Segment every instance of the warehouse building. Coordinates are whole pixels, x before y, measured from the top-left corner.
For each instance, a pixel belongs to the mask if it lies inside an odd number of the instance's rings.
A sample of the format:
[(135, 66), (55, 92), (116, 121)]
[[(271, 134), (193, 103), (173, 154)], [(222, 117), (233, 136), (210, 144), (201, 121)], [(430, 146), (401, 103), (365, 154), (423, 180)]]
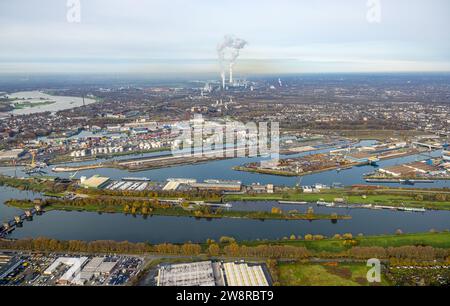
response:
[(182, 183), (175, 181), (169, 181), (169, 183), (168, 181), (164, 187), (163, 186), (163, 191), (176, 191), (180, 185)]
[(13, 160), (17, 159), (21, 157), (25, 154), (25, 151), (21, 149), (13, 149), (11, 150), (1, 150), (0, 153), (0, 161), (4, 161)]
[(229, 286), (269, 286), (269, 283), (261, 265), (250, 265), (246, 263), (225, 263), (223, 265), (226, 284)]
[(393, 166), (380, 169), (379, 168), (379, 172), (388, 174), (389, 175), (396, 177), (404, 177), (411, 176), (415, 174), (415, 171), (411, 168), (407, 167), (403, 165), (398, 165), (400, 166)]
[(87, 179), (84, 175), (80, 179), (80, 185), (85, 188), (93, 188), (100, 189), (107, 186), (110, 180), (110, 178), (108, 177), (102, 177), (98, 175), (95, 175)]
[(208, 180), (202, 183), (197, 183), (191, 184), (192, 189), (193, 188), (197, 188), (199, 190), (213, 191), (232, 192), (236, 192), (240, 191), (242, 187), (242, 183), (238, 181), (226, 181), (212, 180)]
[(440, 174), (442, 171), (437, 167), (431, 164), (429, 164), (422, 162), (413, 162), (415, 163), (406, 164), (406, 166), (414, 170), (419, 173), (425, 174), (436, 175)]
[(67, 271), (58, 279), (57, 283), (63, 285), (74, 284), (78, 284), (79, 272), (80, 274), (81, 269), (88, 259), (87, 257), (74, 258), (64, 257), (59, 257), (44, 271), (44, 275), (51, 275), (59, 269), (62, 264), (69, 267)]
[(156, 278), (157, 282), (157, 286), (216, 286), (216, 280), (215, 271), (219, 270), (213, 267), (214, 263), (210, 261), (203, 261), (205, 262), (188, 263), (169, 265), (162, 266), (159, 270)]

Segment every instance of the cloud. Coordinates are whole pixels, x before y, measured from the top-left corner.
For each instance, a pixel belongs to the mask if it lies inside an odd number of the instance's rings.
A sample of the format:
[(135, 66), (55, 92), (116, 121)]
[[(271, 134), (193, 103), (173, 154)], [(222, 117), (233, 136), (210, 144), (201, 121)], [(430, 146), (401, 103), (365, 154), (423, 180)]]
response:
[[(0, 1), (0, 61), (1, 65), (9, 71), (45, 70), (54, 71), (58, 66), (70, 71), (88, 70), (111, 71), (148, 69), (149, 72), (166, 71), (182, 64), (193, 72), (216, 71), (218, 65), (211, 61), (216, 58), (216, 46), (225, 34), (234, 34), (249, 41), (250, 45), (242, 53), (242, 59), (249, 63), (245, 71), (254, 72), (273, 69), (291, 71), (327, 70), (327, 62), (330, 70), (348, 70), (379, 69), (381, 61), (391, 66), (393, 71), (404, 68), (423, 70), (441, 69), (436, 63), (441, 63), (444, 68), (450, 60), (450, 21), (447, 16), (450, 6), (448, 0), (382, 0), (382, 23), (377, 25), (366, 23), (366, 0), (335, 1), (331, 0), (273, 0), (224, 1), (196, 0), (82, 0), (82, 22), (78, 24), (67, 23), (65, 0), (17, 0), (12, 1)], [(238, 63), (236, 70), (244, 71), (244, 64)], [(211, 60), (207, 64), (198, 60)], [(260, 63), (260, 69), (253, 63)], [(154, 60), (160, 60), (157, 66)]]

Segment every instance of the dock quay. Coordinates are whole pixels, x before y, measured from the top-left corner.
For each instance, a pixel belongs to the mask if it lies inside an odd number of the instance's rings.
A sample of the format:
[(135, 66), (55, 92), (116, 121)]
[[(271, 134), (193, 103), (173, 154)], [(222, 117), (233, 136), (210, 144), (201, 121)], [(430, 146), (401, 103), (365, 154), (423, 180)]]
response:
[(228, 203), (208, 203), (201, 201), (195, 201), (191, 203), (194, 204), (201, 206), (206, 206), (218, 208), (232, 208), (233, 206), (232, 204)]
[(126, 177), (122, 178), (123, 181), (140, 182), (150, 182), (151, 180), (150, 178), (142, 177)]
[(278, 201), (279, 204), (286, 205), (305, 205), (309, 204), (308, 202), (300, 201)]
[(374, 209), (376, 209), (393, 210), (409, 212), (426, 212), (426, 209), (424, 208), (412, 208), (404, 207), (386, 206), (376, 205), (375, 204)]
[(425, 208), (419, 208), (407, 207), (399, 206), (401, 207), (395, 206), (374, 205), (372, 204), (337, 204), (333, 202), (327, 203), (329, 202), (318, 201), (315, 203), (319, 206), (322, 206), (332, 208), (336, 208), (357, 209), (363, 209), (384, 210), (389, 210), (407, 212), (418, 212), (422, 213), (427, 211)]
[(146, 169), (154, 169), (180, 165), (195, 164), (209, 161), (230, 159), (241, 156), (248, 156), (248, 148), (231, 148), (229, 149), (224, 149), (221, 151), (201, 152), (197, 152), (179, 155), (167, 155), (128, 160), (124, 160), (117, 163), (113, 166), (131, 171), (138, 171)]
[(103, 164), (92, 164), (94, 165), (75, 166), (67, 167), (69, 166), (60, 166), (52, 168), (52, 171), (57, 173), (62, 172), (74, 172), (88, 170), (97, 169), (102, 168), (107, 166)]
[(424, 180), (418, 179), (410, 179), (412, 180), (404, 179), (381, 179), (383, 178), (377, 179), (375, 178), (371, 179), (369, 178), (364, 180), (369, 183), (393, 183), (408, 184), (425, 183), (429, 183), (431, 184), (435, 182), (434, 180), (422, 179)]

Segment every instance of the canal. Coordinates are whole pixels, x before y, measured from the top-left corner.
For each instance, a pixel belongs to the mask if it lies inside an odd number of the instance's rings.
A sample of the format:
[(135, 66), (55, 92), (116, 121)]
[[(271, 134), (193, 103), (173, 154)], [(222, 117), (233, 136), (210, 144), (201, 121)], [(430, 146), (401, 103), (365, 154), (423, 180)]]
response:
[[(164, 181), (170, 178), (193, 178), (201, 181), (208, 179), (238, 180), (245, 184), (259, 183), (264, 184), (272, 184), (282, 186), (293, 186), (297, 184), (299, 179), (298, 177), (287, 177), (236, 171), (231, 168), (242, 165), (246, 163), (260, 161), (264, 158), (257, 157), (255, 158), (239, 158), (215, 161), (191, 165), (178, 166), (160, 169), (146, 170), (131, 173), (127, 171), (113, 168), (106, 168), (81, 171), (76, 174), (75, 178), (82, 176), (91, 176), (97, 174), (115, 179), (119, 179), (130, 176), (137, 177), (147, 177), (154, 181)], [(341, 171), (330, 171), (304, 176), (301, 182), (302, 185), (313, 185), (317, 183), (328, 185), (335, 183), (339, 183), (345, 186), (350, 186), (356, 184), (367, 184), (363, 178), (364, 174), (373, 172), (376, 168), (372, 166), (361, 166)], [(379, 167), (384, 167), (422, 160), (428, 158), (423, 155), (412, 155), (410, 156), (386, 160), (378, 162)], [(446, 187), (450, 188), (450, 181), (436, 181), (431, 184), (428, 183), (416, 184), (414, 188), (441, 188)], [(12, 176), (27, 176), (19, 166), (17, 169), (10, 167), (8, 168), (0, 168), (0, 173)], [(170, 152), (155, 152), (142, 155), (122, 156), (115, 159), (129, 159), (131, 158), (155, 156), (166, 154), (170, 154)], [(312, 154), (328, 152), (333, 149), (325, 149), (317, 151), (286, 156), (281, 156), (281, 158), (290, 157), (297, 157)], [(50, 168), (45, 169), (49, 175), (64, 177), (69, 177), (73, 173), (53, 173)], [(387, 184), (377, 183), (373, 185), (383, 185), (395, 187), (405, 187), (404, 185), (398, 184)], [(95, 162), (90, 161), (84, 162), (72, 163), (69, 165), (88, 165)], [(435, 158), (441, 155), (440, 150), (429, 154)], [(358, 145), (369, 145), (374, 143), (374, 141), (363, 141)], [(62, 166), (67, 164), (61, 164), (50, 167)], [(107, 160), (97, 160), (95, 163), (101, 162)]]

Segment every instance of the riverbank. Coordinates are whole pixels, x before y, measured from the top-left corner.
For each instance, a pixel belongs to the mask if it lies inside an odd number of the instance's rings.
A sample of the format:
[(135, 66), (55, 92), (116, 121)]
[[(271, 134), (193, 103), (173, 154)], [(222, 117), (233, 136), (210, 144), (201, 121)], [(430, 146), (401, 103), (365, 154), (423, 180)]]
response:
[[(341, 238), (324, 238), (320, 240), (308, 241), (304, 239), (238, 241), (231, 237), (221, 237), (219, 241), (210, 240), (206, 242), (188, 245), (197, 245), (197, 255), (214, 256), (225, 255), (233, 245), (232, 251), (236, 252), (240, 251), (235, 248), (260, 250), (259, 254), (261, 258), (274, 258), (278, 257), (275, 252), (281, 247), (304, 250), (302, 254), (304, 258), (312, 257), (319, 258), (331, 258), (335, 256), (341, 256), (347, 258), (359, 257), (359, 259), (369, 256), (381, 255), (388, 249), (403, 248), (407, 247), (418, 250), (427, 252), (429, 257), (433, 255), (428, 248), (439, 249), (449, 251), (450, 247), (450, 232), (439, 232), (434, 233), (420, 233), (396, 235), (364, 236)], [(34, 239), (27, 238), (18, 240), (0, 239), (0, 250), (22, 250), (50, 252), (55, 251), (68, 251), (70, 245), (71, 251), (82, 252), (88, 252), (101, 254), (105, 253), (150, 254), (158, 253), (169, 255), (176, 255), (184, 243), (172, 244), (168, 243), (158, 244), (151, 244), (144, 241), (135, 243), (115, 241), (92, 241), (88, 242), (79, 240), (69, 241), (46, 238), (38, 238)], [(272, 255), (264, 255), (263, 248), (272, 248)], [(413, 257), (419, 254), (405, 253), (401, 258)], [(369, 251), (365, 254), (355, 252), (362, 250)], [(213, 253), (210, 246), (215, 245)], [(52, 243), (48, 247), (45, 243)], [(98, 247), (89, 247), (94, 245)], [(443, 255), (445, 260), (445, 252)]]
[[(247, 201), (285, 201), (314, 203), (319, 202), (341, 202), (338, 204), (365, 205), (399, 207), (413, 208), (433, 210), (450, 210), (450, 189), (410, 189), (392, 188), (377, 186), (355, 186), (355, 188), (327, 189), (317, 193), (303, 193), (295, 188), (286, 189), (283, 193), (263, 194), (239, 194), (225, 195), (221, 198), (223, 202)], [(114, 191), (102, 190), (82, 189), (71, 183), (63, 184), (58, 182), (51, 178), (46, 179), (42, 178), (38, 179), (34, 178), (20, 179), (0, 175), (0, 186), (7, 186), (22, 190), (28, 190), (38, 192), (56, 194), (63, 194), (66, 192), (71, 192), (94, 196), (114, 196), (118, 197), (125, 196), (131, 200), (141, 197), (154, 197), (167, 199), (180, 198), (193, 201), (220, 201), (220, 195), (212, 194), (211, 195), (189, 192), (176, 193), (158, 192), (151, 191), (145, 192), (126, 192), (126, 194)]]
[(327, 190), (317, 193), (302, 193), (294, 191), (276, 194), (261, 194), (251, 195), (247, 194), (233, 195), (226, 195), (224, 198), (225, 201), (286, 201), (316, 203), (318, 201), (331, 203), (337, 200), (342, 201), (346, 204), (359, 205), (390, 206), (397, 207), (424, 208), (432, 210), (450, 210), (450, 190), (439, 190), (433, 191), (429, 190), (387, 189), (366, 189), (335, 189)]
[[(120, 199), (89, 199), (85, 198), (70, 201), (53, 199), (49, 199), (42, 202), (42, 207), (47, 211), (55, 210), (58, 211), (79, 211), (105, 213), (122, 213), (135, 215), (154, 216), (165, 216), (192, 217), (206, 219), (219, 219), (223, 218), (265, 220), (284, 220), (288, 221), (305, 220), (309, 221), (318, 220), (350, 220), (351, 216), (346, 216), (334, 214), (330, 215), (309, 213), (305, 214), (294, 212), (284, 212), (280, 210), (276, 210), (276, 212), (256, 211), (246, 211), (215, 209), (206, 206), (196, 205), (188, 203), (175, 206), (161, 203), (156, 199), (150, 200), (140, 200), (128, 201)], [(29, 200), (8, 200), (5, 204), (12, 207), (23, 209), (29, 209), (34, 207), (34, 202)]]
[[(365, 236), (349, 236), (355, 241), (354, 245), (361, 247), (381, 247), (385, 248), (394, 247), (399, 247), (411, 245), (415, 245), (428, 246), (437, 248), (450, 249), (450, 232), (435, 233), (419, 233), (405, 234), (387, 235)], [(252, 246), (256, 246), (264, 244), (279, 245), (286, 245), (300, 247), (304, 247), (310, 251), (321, 252), (342, 252), (352, 247), (344, 243), (345, 239), (345, 234), (337, 234), (340, 238), (334, 238), (334, 237), (318, 240), (305, 240), (303, 236), (302, 239), (293, 239), (277, 240), (255, 241), (243, 241), (241, 245)]]

